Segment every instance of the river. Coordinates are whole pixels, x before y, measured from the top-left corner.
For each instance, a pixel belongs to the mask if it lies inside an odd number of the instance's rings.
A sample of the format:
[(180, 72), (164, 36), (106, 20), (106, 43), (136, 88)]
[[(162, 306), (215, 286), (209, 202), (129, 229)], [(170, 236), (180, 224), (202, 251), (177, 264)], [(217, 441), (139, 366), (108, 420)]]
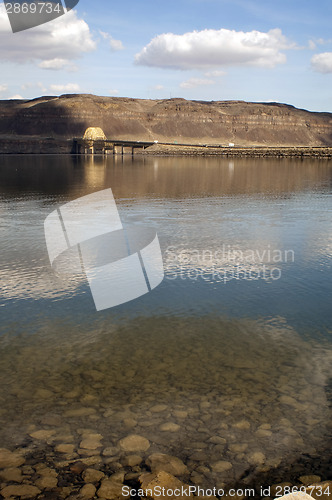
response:
[[(124, 470), (127, 474), (146, 469), (146, 459), (156, 451), (180, 458), (187, 468), (187, 481), (205, 487), (240, 484), (257, 485), (296, 479), (303, 474), (317, 474), (325, 480), (331, 470), (332, 338), (332, 160), (322, 160), (130, 157), (2, 156), (0, 160), (0, 331), (0, 447), (24, 452), (27, 465), (42, 462), (63, 471), (77, 460), (110, 472)], [(151, 227), (158, 233), (164, 265), (165, 279), (153, 291), (122, 305), (96, 312), (88, 284), (78, 275), (55, 273), (50, 265), (44, 237), (44, 220), (52, 211), (71, 200), (111, 187), (122, 221), (142, 228)], [(130, 469), (126, 457), (131, 454), (119, 440), (133, 434), (148, 440), (149, 449), (138, 448), (137, 464)]]

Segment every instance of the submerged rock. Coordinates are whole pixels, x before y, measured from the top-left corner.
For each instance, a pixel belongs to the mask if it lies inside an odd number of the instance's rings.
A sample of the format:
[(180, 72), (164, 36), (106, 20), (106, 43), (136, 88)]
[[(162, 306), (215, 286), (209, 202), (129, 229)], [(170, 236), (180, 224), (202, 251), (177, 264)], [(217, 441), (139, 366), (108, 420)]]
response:
[(96, 487), (92, 484), (86, 484), (81, 489), (79, 495), (80, 493), (80, 497), (83, 500), (93, 499), (95, 497), (96, 491)]
[(150, 467), (151, 471), (156, 473), (162, 471), (164, 471), (175, 476), (180, 476), (187, 473), (188, 469), (186, 465), (179, 458), (169, 455), (161, 453), (155, 453), (150, 455), (146, 461), (146, 464)]
[(122, 484), (113, 480), (107, 479), (102, 482), (102, 483), (100, 487), (97, 492), (97, 496), (106, 500), (116, 500), (120, 499), (124, 500), (129, 497), (129, 495), (125, 495), (122, 489)]
[(172, 422), (168, 422), (166, 423), (165, 423), (160, 426), (160, 430), (162, 431), (169, 432), (176, 432), (180, 429), (180, 425), (177, 424)]
[(7, 486), (1, 490), (1, 495), (5, 498), (18, 497), (24, 499), (33, 499), (42, 492), (35, 486), (28, 485), (24, 484), (26, 485), (11, 485)]
[(81, 449), (91, 450), (95, 450), (103, 445), (100, 442), (103, 437), (101, 434), (86, 434), (80, 444)]
[(33, 439), (40, 440), (46, 440), (50, 438), (55, 434), (55, 430), (40, 430), (30, 433), (30, 435)]
[(251, 453), (248, 458), (248, 462), (253, 465), (259, 465), (263, 464), (266, 460), (266, 459), (265, 455), (261, 452), (253, 452), (255, 453)]
[[(161, 497), (160, 492), (161, 489), (169, 490), (169, 494), (162, 496), (170, 500), (181, 500), (187, 498), (193, 498), (193, 494), (189, 494), (189, 487), (176, 478), (170, 474), (164, 471), (161, 471), (157, 473), (146, 473), (141, 475), (139, 479), (142, 489), (145, 490), (147, 498), (157, 499)], [(175, 490), (180, 490), (180, 495), (174, 494)], [(184, 487), (185, 494), (181, 496), (182, 490)]]
[(4, 448), (0, 448), (0, 468), (5, 468), (18, 467), (25, 463), (25, 459), (24, 458), (21, 454), (16, 452), (12, 452), (9, 450)]
[(124, 466), (134, 467), (139, 465), (142, 463), (143, 459), (140, 455), (129, 455), (131, 456), (124, 457), (124, 460), (123, 458), (122, 462)]
[(213, 471), (218, 473), (220, 472), (224, 472), (228, 471), (232, 469), (232, 465), (230, 462), (226, 461), (219, 461), (211, 465)]
[(0, 472), (0, 478), (5, 481), (10, 482), (12, 482), (21, 483), (23, 479), (21, 469), (17, 468), (7, 468)]
[(160, 404), (156, 405), (150, 408), (150, 411), (154, 413), (157, 413), (165, 411), (168, 408), (167, 405), (163, 404)]
[[(307, 486), (315, 483), (319, 483), (321, 481), (321, 477), (316, 475), (303, 475), (298, 478), (301, 483)], [(332, 490), (331, 492), (331, 498), (332, 496)]]
[(130, 452), (134, 452), (145, 451), (150, 447), (150, 442), (144, 437), (137, 435), (132, 434), (124, 438), (119, 441), (119, 444), (122, 450)]
[(75, 448), (75, 446), (71, 444), (67, 444), (63, 443), (65, 444), (60, 444), (55, 447), (55, 450), (56, 452), (70, 455), (74, 452)]
[(89, 468), (85, 470), (82, 476), (85, 482), (88, 483), (97, 483), (106, 476), (105, 475), (103, 472), (102, 472), (98, 470), (90, 468)]

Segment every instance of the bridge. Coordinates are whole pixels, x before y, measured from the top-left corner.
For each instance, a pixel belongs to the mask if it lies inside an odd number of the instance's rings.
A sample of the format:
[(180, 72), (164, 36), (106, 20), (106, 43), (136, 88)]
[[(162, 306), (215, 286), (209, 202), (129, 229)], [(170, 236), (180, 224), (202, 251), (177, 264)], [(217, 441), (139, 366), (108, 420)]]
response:
[(89, 140), (76, 138), (74, 139), (73, 152), (76, 154), (123, 154), (127, 153), (134, 154), (135, 149), (144, 149), (156, 143), (152, 142), (138, 141), (114, 140)]
[(83, 138), (73, 138), (73, 152), (76, 154), (119, 154), (130, 153), (133, 155), (135, 149), (145, 149), (150, 146), (151, 146), (156, 142), (142, 141), (116, 140), (108, 140), (103, 131), (100, 127), (89, 127), (85, 132)]

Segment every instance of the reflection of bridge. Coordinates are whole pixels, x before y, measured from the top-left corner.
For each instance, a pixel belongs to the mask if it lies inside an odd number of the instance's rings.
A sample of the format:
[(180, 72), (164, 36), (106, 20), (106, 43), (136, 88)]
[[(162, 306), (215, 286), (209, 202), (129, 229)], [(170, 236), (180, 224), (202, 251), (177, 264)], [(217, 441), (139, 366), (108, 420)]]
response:
[(76, 154), (123, 154), (121, 155), (128, 153), (133, 155), (135, 149), (145, 149), (150, 146), (154, 145), (154, 142), (137, 141), (117, 140), (110, 140), (98, 138), (96, 139), (88, 138), (90, 139), (84, 139), (75, 138), (73, 141), (73, 152)]

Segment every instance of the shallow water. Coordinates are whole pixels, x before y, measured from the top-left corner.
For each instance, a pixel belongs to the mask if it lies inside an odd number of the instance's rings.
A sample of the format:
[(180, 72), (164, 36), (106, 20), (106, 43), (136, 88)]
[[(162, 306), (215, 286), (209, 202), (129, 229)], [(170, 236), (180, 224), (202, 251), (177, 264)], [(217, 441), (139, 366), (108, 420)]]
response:
[[(313, 160), (241, 160), (184, 158), (125, 158), (13, 157), (0, 158), (0, 305), (1, 309), (0, 366), (0, 447), (24, 449), (26, 454), (42, 456), (58, 468), (79, 459), (117, 469), (125, 454), (118, 441), (131, 433), (148, 438), (151, 447), (143, 453), (143, 460), (156, 450), (181, 458), (189, 468), (191, 482), (207, 487), (244, 481), (249, 483), (268, 473), (275, 481), (315, 472), (326, 478), (331, 468), (331, 426), (332, 346), (331, 342), (332, 306), (332, 207), (331, 198), (332, 162)], [(164, 259), (165, 279), (158, 288), (134, 301), (97, 314), (87, 284), (80, 276), (58, 275), (50, 268), (43, 232), (44, 218), (57, 207), (80, 196), (111, 187), (123, 222), (156, 228)], [(82, 436), (100, 434), (100, 446), (88, 450), (81, 446)], [(75, 445), (66, 456), (55, 451), (58, 443)], [(50, 431), (43, 440), (30, 436), (38, 430)], [(228, 463), (223, 472), (220, 462)]]

